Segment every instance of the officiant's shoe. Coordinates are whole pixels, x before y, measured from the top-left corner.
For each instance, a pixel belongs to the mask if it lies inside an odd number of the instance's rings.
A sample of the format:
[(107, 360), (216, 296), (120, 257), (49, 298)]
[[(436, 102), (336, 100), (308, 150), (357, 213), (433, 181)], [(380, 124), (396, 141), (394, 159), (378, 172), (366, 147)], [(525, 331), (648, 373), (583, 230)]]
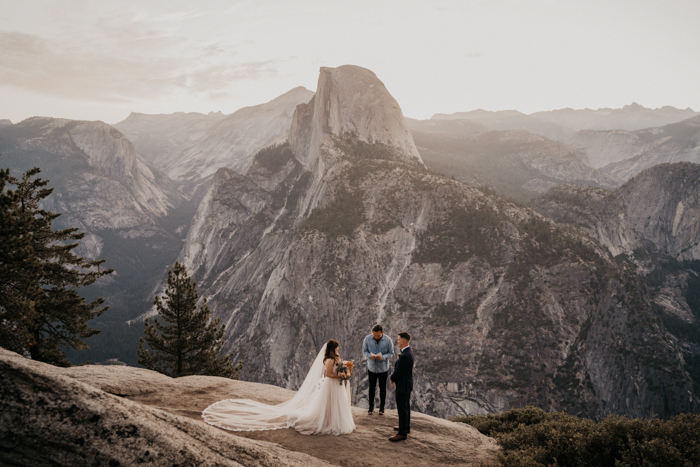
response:
[(407, 436), (399, 435), (401, 434), (397, 434), (389, 438), (390, 441), (395, 442), (396, 442), (408, 439), (407, 438)]
[[(399, 426), (394, 426), (394, 430), (397, 431), (399, 431)], [(410, 433), (410, 429), (406, 432), (409, 433)]]

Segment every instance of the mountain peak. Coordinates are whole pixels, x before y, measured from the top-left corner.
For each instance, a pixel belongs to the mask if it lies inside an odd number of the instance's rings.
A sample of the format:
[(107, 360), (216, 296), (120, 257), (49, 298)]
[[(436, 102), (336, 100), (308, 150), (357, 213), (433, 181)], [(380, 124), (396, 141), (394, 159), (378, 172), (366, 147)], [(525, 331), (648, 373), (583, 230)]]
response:
[(632, 102), (632, 103), (623, 107), (623, 110), (632, 111), (640, 111), (647, 110), (645, 107), (635, 102)]
[[(372, 144), (381, 143), (395, 148), (412, 160), (416, 159), (422, 163), (421, 159), (399, 105), (383, 84), (372, 71), (358, 66), (346, 65), (335, 68), (321, 67), (315, 98), (308, 105), (297, 107), (290, 135), (290, 142), (298, 158), (308, 166), (314, 165), (318, 156), (317, 147), (325, 134), (340, 136), (351, 134), (361, 141)], [(301, 120), (306, 120), (308, 124), (302, 124)], [(311, 126), (309, 133), (308, 122)]]

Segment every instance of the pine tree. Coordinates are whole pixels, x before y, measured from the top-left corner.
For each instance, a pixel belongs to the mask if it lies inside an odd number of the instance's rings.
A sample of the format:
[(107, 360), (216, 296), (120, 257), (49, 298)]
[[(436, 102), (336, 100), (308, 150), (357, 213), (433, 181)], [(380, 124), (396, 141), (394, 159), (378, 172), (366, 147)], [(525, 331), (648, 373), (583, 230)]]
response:
[[(61, 347), (71, 347), (77, 350), (88, 348), (83, 339), (100, 332), (89, 327), (87, 322), (103, 313), (108, 307), (101, 307), (104, 301), (100, 298), (88, 303), (74, 289), (89, 285), (114, 270), (99, 270), (104, 260), (87, 260), (71, 252), (85, 235), (74, 228), (53, 231), (51, 224), (59, 215), (40, 209), (40, 202), (51, 194), (52, 189), (46, 188), (48, 181), (36, 177), (41, 169), (34, 168), (27, 171), (20, 181), (10, 175), (9, 169), (0, 171), (0, 346), (20, 353), (29, 352), (32, 359), (62, 366), (70, 365)], [(15, 191), (9, 188), (15, 184)]]
[[(190, 280), (184, 265), (176, 261), (173, 270), (168, 271), (167, 287), (162, 300), (157, 295), (153, 301), (159, 315), (166, 323), (162, 323), (155, 317), (153, 323), (145, 319), (145, 338), (140, 339), (138, 351), (139, 363), (148, 368), (173, 377), (192, 375), (219, 376), (238, 379), (242, 364), (233, 365), (233, 354), (220, 355), (224, 342), (225, 325), (221, 325), (219, 318), (211, 321), (211, 315), (205, 297), (197, 310), (198, 295), (196, 282)], [(147, 343), (150, 351), (143, 346)]]

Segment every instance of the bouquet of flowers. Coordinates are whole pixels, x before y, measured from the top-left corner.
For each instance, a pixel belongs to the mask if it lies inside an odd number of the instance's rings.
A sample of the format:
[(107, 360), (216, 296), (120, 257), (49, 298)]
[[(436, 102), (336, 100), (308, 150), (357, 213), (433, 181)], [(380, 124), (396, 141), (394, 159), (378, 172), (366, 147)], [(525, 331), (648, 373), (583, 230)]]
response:
[(337, 373), (340, 377), (338, 383), (342, 385), (345, 380), (349, 380), (352, 377), (354, 368), (354, 362), (351, 360), (347, 361), (342, 361), (336, 364)]

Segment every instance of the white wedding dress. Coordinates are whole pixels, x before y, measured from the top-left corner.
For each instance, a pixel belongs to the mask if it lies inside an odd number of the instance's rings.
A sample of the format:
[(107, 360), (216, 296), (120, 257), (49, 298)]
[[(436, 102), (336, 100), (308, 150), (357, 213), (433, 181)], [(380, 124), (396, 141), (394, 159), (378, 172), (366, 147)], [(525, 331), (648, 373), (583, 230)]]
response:
[[(328, 434), (337, 435), (351, 433), (355, 428), (351, 409), (349, 385), (345, 382), (339, 383), (339, 379), (326, 377), (323, 359), (326, 348), (325, 344), (311, 366), (311, 367), (302, 385), (293, 398), (286, 402), (276, 405), (270, 405), (247, 399), (229, 399), (217, 402), (206, 408), (202, 413), (202, 418), (209, 424), (231, 431), (254, 431), (282, 429), (292, 427), (303, 434)], [(337, 374), (335, 367), (332, 371)]]

